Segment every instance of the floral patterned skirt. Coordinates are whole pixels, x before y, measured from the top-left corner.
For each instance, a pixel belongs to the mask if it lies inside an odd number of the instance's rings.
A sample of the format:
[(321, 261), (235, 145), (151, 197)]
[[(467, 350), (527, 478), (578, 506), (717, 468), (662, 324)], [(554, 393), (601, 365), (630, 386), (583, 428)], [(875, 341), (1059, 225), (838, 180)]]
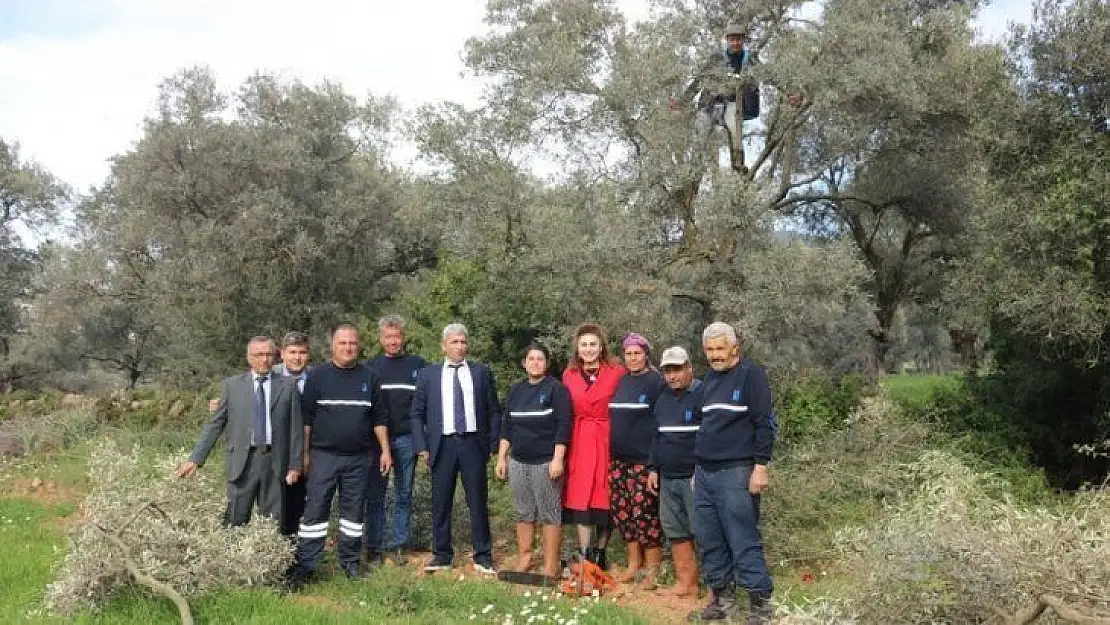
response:
[(610, 501), (610, 516), (615, 527), (626, 543), (637, 542), (647, 549), (661, 546), (663, 537), (659, 515), (658, 497), (647, 490), (647, 482), (649, 473), (647, 465), (619, 460), (612, 460), (610, 464), (609, 479)]

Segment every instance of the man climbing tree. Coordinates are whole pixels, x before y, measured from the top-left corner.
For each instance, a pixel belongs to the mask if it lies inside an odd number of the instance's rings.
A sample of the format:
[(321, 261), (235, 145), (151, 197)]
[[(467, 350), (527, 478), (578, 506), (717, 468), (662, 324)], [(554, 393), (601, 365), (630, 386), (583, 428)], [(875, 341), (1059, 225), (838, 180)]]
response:
[[(725, 45), (723, 50), (715, 54), (705, 68), (689, 81), (681, 96), (684, 101), (694, 100), (697, 110), (695, 125), (698, 146), (702, 146), (716, 128), (724, 128), (727, 135), (732, 169), (741, 173), (745, 172), (742, 122), (759, 118), (760, 108), (759, 85), (743, 74), (753, 63), (754, 56), (746, 46), (747, 32), (741, 24), (729, 24), (724, 31)], [(672, 99), (671, 107), (677, 109), (681, 105), (677, 99)]]
[[(756, 61), (756, 56), (748, 45), (747, 30), (743, 25), (731, 23), (724, 30), (725, 43), (722, 50), (714, 54), (704, 68), (688, 82), (680, 98), (671, 98), (671, 108), (675, 110), (680, 108), (683, 102), (693, 101), (696, 107), (695, 130), (698, 147), (703, 146), (717, 128), (725, 129), (729, 147), (731, 168), (742, 174), (747, 172), (743, 148), (743, 123), (760, 117), (760, 85), (750, 76), (750, 69)], [(791, 93), (786, 96), (792, 106), (797, 106), (802, 102), (801, 94)]]

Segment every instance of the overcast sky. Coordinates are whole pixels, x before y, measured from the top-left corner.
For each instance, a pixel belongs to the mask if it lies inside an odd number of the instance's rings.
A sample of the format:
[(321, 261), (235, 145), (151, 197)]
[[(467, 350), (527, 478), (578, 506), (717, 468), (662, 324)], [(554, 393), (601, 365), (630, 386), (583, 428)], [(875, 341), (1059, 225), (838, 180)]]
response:
[[(208, 64), (225, 87), (235, 87), (250, 73), (261, 70), (312, 83), (326, 77), (339, 82), (351, 93), (393, 94), (406, 106), (447, 99), (474, 103), (478, 90), (461, 77), (460, 49), (467, 38), (483, 32), (484, 0), (110, 0), (0, 0), (0, 138), (20, 143), (23, 157), (34, 159), (83, 192), (106, 177), (109, 157), (124, 151), (138, 138), (143, 117), (152, 110), (158, 82), (184, 66)], [(1008, 21), (1029, 22), (1031, 10), (1030, 0), (996, 0), (977, 17), (982, 37), (995, 40), (1004, 32)], [(633, 19), (645, 15), (646, 0), (618, 0), (623, 10)]]

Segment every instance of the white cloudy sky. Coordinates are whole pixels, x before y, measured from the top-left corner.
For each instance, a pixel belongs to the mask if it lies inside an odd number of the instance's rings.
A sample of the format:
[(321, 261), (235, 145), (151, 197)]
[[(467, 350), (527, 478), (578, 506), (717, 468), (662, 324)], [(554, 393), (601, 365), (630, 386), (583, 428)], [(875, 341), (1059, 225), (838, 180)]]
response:
[[(483, 32), (484, 0), (85, 0), (0, 0), (0, 137), (20, 143), (25, 157), (34, 159), (82, 191), (105, 179), (109, 156), (125, 151), (138, 136), (142, 119), (151, 109), (159, 81), (184, 66), (208, 64), (228, 88), (258, 69), (312, 82), (325, 77), (341, 82), (352, 93), (394, 94), (407, 106), (444, 99), (474, 102), (478, 89), (461, 77), (459, 53), (466, 38)], [(1029, 22), (1031, 0), (995, 0), (977, 19), (983, 37), (993, 39), (1004, 33), (1008, 21)], [(646, 0), (618, 0), (628, 15), (644, 16)]]

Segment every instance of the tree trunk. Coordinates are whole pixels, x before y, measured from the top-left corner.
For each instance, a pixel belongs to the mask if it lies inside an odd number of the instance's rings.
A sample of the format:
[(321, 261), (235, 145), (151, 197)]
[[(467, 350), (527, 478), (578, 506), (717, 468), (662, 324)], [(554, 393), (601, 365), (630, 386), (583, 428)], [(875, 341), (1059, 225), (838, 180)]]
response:
[(948, 329), (953, 351), (957, 354), (961, 368), (966, 372), (973, 373), (978, 370), (980, 362), (980, 353), (977, 345), (978, 333), (958, 328)]
[(872, 340), (872, 346), (873, 358), (869, 363), (872, 375), (877, 376), (882, 373), (897, 373), (895, 363), (891, 362), (889, 356), (892, 338), (892, 327), (898, 304), (880, 298), (880, 302), (873, 312), (874, 316), (874, 326), (868, 329)]

